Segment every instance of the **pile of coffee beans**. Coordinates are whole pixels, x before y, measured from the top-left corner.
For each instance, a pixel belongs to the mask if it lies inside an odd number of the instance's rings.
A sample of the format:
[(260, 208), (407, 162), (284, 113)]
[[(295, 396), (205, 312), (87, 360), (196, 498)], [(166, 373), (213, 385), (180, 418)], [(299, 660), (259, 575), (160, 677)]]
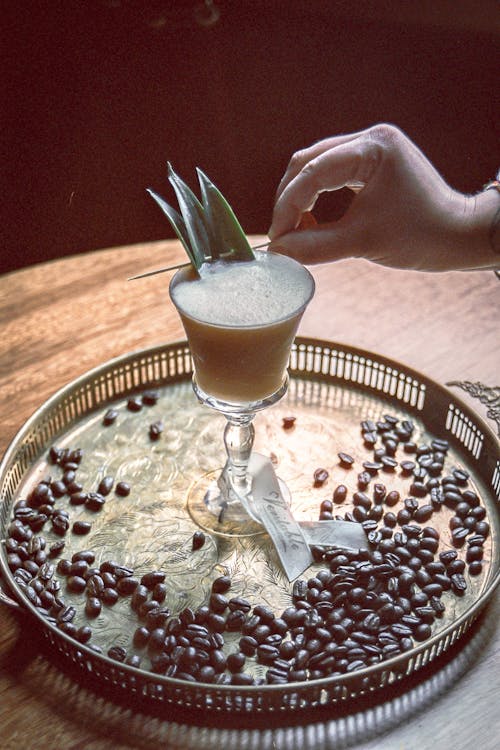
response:
[[(486, 511), (463, 468), (448, 466), (449, 442), (435, 439), (420, 445), (414, 441), (414, 424), (385, 414), (380, 421), (365, 420), (361, 424), (362, 445), (374, 454), (358, 466), (350, 453), (337, 453), (343, 472), (354, 472), (356, 488), (351, 492), (345, 484), (338, 484), (320, 501), (319, 520), (345, 520), (363, 525), (370, 549), (354, 551), (328, 547), (313, 547), (313, 575), (295, 580), (291, 589), (289, 606), (280, 612), (232, 593), (230, 576), (214, 578), (208, 600), (174, 613), (165, 605), (169, 583), (167, 571), (155, 570), (139, 575), (118, 561), (108, 560), (96, 564), (95, 552), (85, 548), (64, 559), (65, 533), (86, 534), (92, 522), (79, 520), (72, 523), (68, 507), (83, 505), (91, 513), (99, 513), (113, 491), (116, 501), (129, 495), (131, 486), (106, 475), (91, 492), (78, 481), (78, 468), (84, 455), (77, 449), (50, 448), (49, 461), (61, 475), (38, 483), (25, 499), (17, 501), (5, 544), (8, 563), (18, 586), (39, 613), (62, 631), (99, 652), (103, 649), (93, 641), (92, 623), (106, 607), (112, 607), (120, 600), (129, 599), (131, 619), (130, 646), (114, 645), (105, 652), (111, 659), (182, 680), (221, 685), (283, 684), (346, 674), (371, 666), (408, 651), (431, 636), (434, 624), (445, 615), (447, 596), (463, 597), (470, 577), (482, 573), (484, 547), (490, 531)], [(319, 467), (313, 471), (312, 491), (324, 493), (335, 469)], [(134, 412), (157, 401), (157, 392), (148, 392), (127, 402), (127, 409)], [(431, 524), (434, 514), (447, 514), (447, 537)], [(195, 555), (207, 540), (203, 531), (194, 532), (190, 552)], [(396, 474), (408, 482), (408, 495), (387, 485)], [(82, 597), (82, 607), (64, 602), (63, 583), (67, 592)], [(102, 424), (112, 425), (119, 415), (106, 412)], [(282, 428), (295, 428), (296, 418), (288, 417)], [(52, 544), (41, 533), (44, 527), (54, 533)], [(350, 508), (341, 514), (343, 504)]]

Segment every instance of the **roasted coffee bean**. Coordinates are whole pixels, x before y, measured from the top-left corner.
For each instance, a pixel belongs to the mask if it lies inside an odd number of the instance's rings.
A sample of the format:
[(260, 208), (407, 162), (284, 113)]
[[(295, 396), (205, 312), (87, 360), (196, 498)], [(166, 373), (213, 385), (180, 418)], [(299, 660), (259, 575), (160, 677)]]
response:
[(105, 497), (101, 494), (97, 492), (90, 492), (87, 496), (85, 503), (86, 507), (90, 510), (96, 512), (102, 510), (103, 507), (106, 501)]
[(484, 551), (482, 546), (469, 546), (466, 553), (466, 563), (470, 563), (474, 561), (479, 561), (483, 559)]
[(246, 614), (251, 610), (251, 603), (246, 599), (242, 597), (234, 597), (228, 600), (228, 606), (231, 611), (235, 611), (238, 610)]
[(121, 481), (116, 484), (115, 489), (115, 494), (121, 497), (125, 497), (129, 495), (131, 490), (130, 484), (124, 481)]
[(430, 519), (433, 514), (434, 510), (433, 506), (430, 504), (426, 504), (418, 507), (415, 511), (413, 516), (414, 520), (418, 523), (424, 523)]
[(227, 657), (222, 649), (218, 648), (213, 650), (210, 654), (210, 663), (214, 669), (217, 673), (223, 672), (226, 667), (227, 663)]
[(377, 505), (383, 502), (387, 494), (387, 490), (384, 484), (378, 482), (373, 485), (373, 500)]
[(164, 583), (166, 576), (164, 572), (158, 570), (149, 572), (143, 575), (140, 580), (141, 585), (146, 587), (147, 589), (151, 590), (159, 583)]
[(322, 468), (318, 468), (314, 471), (313, 480), (313, 487), (319, 487), (323, 486), (329, 477), (329, 473), (326, 469)]
[(63, 606), (59, 611), (57, 615), (57, 620), (59, 623), (66, 622), (66, 623), (70, 622), (74, 619), (76, 615), (76, 611), (75, 607), (69, 605), (67, 606)]
[(136, 588), (132, 596), (131, 602), (131, 606), (133, 610), (138, 611), (141, 605), (147, 600), (149, 592), (147, 588), (141, 584), (136, 587)]
[(67, 586), (69, 590), (75, 593), (82, 593), (85, 589), (87, 584), (84, 578), (76, 575), (70, 575), (67, 579)]
[(110, 605), (115, 604), (118, 600), (118, 594), (117, 589), (109, 587), (105, 587), (101, 594), (101, 599), (105, 604)]
[(473, 576), (479, 575), (482, 571), (483, 566), (481, 561), (477, 560), (478, 561), (472, 561), (469, 565), (469, 569), (468, 567), (469, 573), (472, 577)]
[(100, 614), (102, 606), (99, 598), (94, 596), (90, 596), (86, 602), (85, 608), (85, 612), (88, 617), (95, 618)]
[(227, 668), (230, 672), (234, 673), (242, 671), (246, 661), (245, 653), (241, 652), (235, 652), (228, 655), (227, 660)]
[(447, 565), (447, 571), (449, 575), (456, 573), (463, 573), (466, 567), (465, 562), (461, 559), (456, 558)]
[(160, 397), (160, 392), (155, 389), (148, 389), (142, 393), (141, 398), (142, 403), (147, 406), (151, 406), (155, 405), (158, 401)]
[(213, 593), (225, 593), (230, 589), (231, 585), (231, 580), (229, 576), (221, 576), (213, 581), (211, 589)]
[(228, 605), (228, 600), (223, 594), (217, 593), (212, 593), (209, 600), (209, 606), (212, 611), (221, 614), (227, 609)]
[(372, 475), (368, 471), (364, 471), (359, 473), (357, 477), (357, 485), (360, 490), (366, 489), (372, 479)]
[(151, 634), (147, 627), (143, 626), (139, 626), (135, 631), (133, 637), (133, 643), (137, 648), (141, 648), (145, 646), (148, 642)]
[(167, 634), (166, 630), (162, 627), (158, 627), (151, 631), (148, 642), (148, 650), (153, 653), (159, 653), (163, 648)]
[(342, 452), (340, 452), (339, 454), (338, 452), (338, 457), (342, 466), (347, 467), (351, 467), (354, 463), (354, 458), (350, 455), (346, 453)]
[(225, 630), (226, 622), (224, 616), (218, 613), (211, 612), (207, 620), (209, 626), (213, 631), (221, 633)]
[[(116, 589), (120, 595), (125, 596), (131, 595), (137, 588), (139, 584), (139, 580), (133, 576), (123, 576), (117, 580)], [(157, 601), (156, 597), (153, 598)]]
[(100, 495), (105, 497), (110, 494), (114, 484), (114, 478), (108, 475), (103, 477), (99, 483), (97, 491)]
[(348, 492), (346, 485), (341, 484), (336, 487), (333, 493), (333, 497), (332, 498), (334, 503), (339, 504), (343, 503), (346, 500)]
[(265, 644), (262, 644), (258, 646), (256, 654), (257, 662), (261, 664), (268, 665), (272, 664), (275, 660), (279, 658), (279, 648)]
[(82, 521), (77, 521), (73, 523), (72, 532), (77, 535), (85, 535), (89, 533), (91, 529), (92, 525), (90, 522)]
[(476, 534), (477, 534), (485, 538), (489, 536), (490, 531), (490, 527), (488, 522), (486, 521), (479, 521), (476, 525), (475, 530)]
[(368, 471), (372, 476), (376, 476), (382, 468), (382, 464), (377, 461), (365, 461), (362, 465), (364, 470)]
[(73, 492), (70, 496), (70, 504), (74, 506), (84, 505), (87, 501), (88, 497), (87, 493), (80, 489), (81, 490)]
[(87, 571), (89, 567), (88, 563), (82, 559), (78, 559), (71, 563), (70, 567), (68, 571), (68, 575), (79, 576), (83, 577)]
[(385, 504), (391, 507), (395, 505), (399, 502), (400, 498), (400, 494), (397, 490), (392, 490), (386, 494), (384, 500)]
[(205, 543), (206, 539), (204, 532), (200, 531), (196, 531), (193, 535), (192, 540), (192, 550), (195, 551), (203, 547)]
[(149, 436), (152, 441), (158, 441), (161, 436), (164, 430), (163, 421), (159, 420), (149, 425)]
[(92, 596), (100, 597), (105, 587), (104, 582), (101, 576), (96, 573), (86, 580), (86, 588), (89, 595)]
[(101, 576), (103, 580), (105, 587), (114, 588), (117, 584), (117, 578), (112, 573), (107, 570), (101, 570)]
[(358, 506), (360, 506), (368, 511), (372, 505), (372, 501), (366, 493), (358, 491), (353, 494), (353, 503)]
[(121, 646), (113, 646), (108, 650), (107, 655), (112, 659), (120, 662), (124, 661), (127, 655), (127, 652), (125, 648)]
[(295, 425), (296, 419), (296, 417), (292, 416), (287, 416), (282, 419), (282, 425), (283, 429), (288, 430), (292, 429)]
[(132, 412), (137, 412), (141, 411), (143, 405), (142, 400), (139, 396), (134, 396), (136, 397), (132, 397), (127, 400), (127, 409)]

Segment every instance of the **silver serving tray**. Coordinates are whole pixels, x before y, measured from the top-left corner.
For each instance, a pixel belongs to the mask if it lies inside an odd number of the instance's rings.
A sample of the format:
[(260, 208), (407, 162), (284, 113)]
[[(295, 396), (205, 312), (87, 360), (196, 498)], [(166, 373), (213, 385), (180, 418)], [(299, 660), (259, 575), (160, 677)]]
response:
[[(299, 520), (317, 520), (320, 505), (341, 482), (350, 488), (348, 500), (337, 513), (350, 512), (361, 464), (372, 456), (360, 438), (360, 420), (376, 420), (388, 413), (415, 423), (415, 439), (419, 444), (434, 437), (447, 439), (451, 445), (446, 466), (464, 468), (470, 473), (469, 486), (477, 491), (486, 509), (491, 531), (486, 543), (482, 575), (469, 577), (465, 597), (444, 593), (445, 615), (433, 625), (432, 636), (403, 654), (347, 674), (285, 684), (225, 685), (189, 682), (151, 672), (147, 654), (132, 646), (132, 633), (140, 623), (127, 597), (104, 609), (97, 618), (88, 619), (84, 612), (85, 596), (65, 590), (65, 579), (59, 575), (64, 601), (76, 607), (78, 624), (90, 623), (93, 633), (90, 643), (100, 647), (102, 654), (72, 638), (53, 624), (26, 597), (7, 564), (4, 543), (0, 548), (1, 573), (9, 593), (1, 593), (2, 601), (13, 604), (13, 598), (34, 618), (52, 653), (68, 661), (79, 674), (160, 707), (172, 705), (205, 711), (215, 719), (220, 712), (258, 714), (270, 711), (295, 712), (316, 707), (345, 704), (400, 681), (435, 661), (463, 636), (490, 598), (500, 578), (499, 537), (500, 451), (498, 441), (486, 424), (446, 389), (418, 373), (375, 354), (324, 341), (298, 338), (291, 353), (289, 393), (280, 403), (256, 416), (256, 450), (272, 457), (279, 475), (286, 480), (292, 494), (292, 511)], [(85, 536), (66, 533), (63, 558), (85, 548), (95, 551), (98, 562), (111, 559), (133, 568), (137, 575), (159, 568), (167, 573), (167, 604), (173, 615), (188, 606), (194, 609), (207, 601), (213, 579), (227, 573), (233, 581), (229, 596), (243, 596), (255, 604), (268, 604), (278, 614), (291, 604), (291, 590), (269, 538), (258, 527), (226, 529), (221, 533), (207, 532), (204, 546), (193, 552), (192, 537), (204, 522), (185, 502), (189, 489), (202, 475), (212, 473), (223, 463), (222, 417), (197, 403), (191, 389), (192, 363), (186, 341), (136, 352), (105, 363), (66, 386), (41, 406), (14, 438), (0, 466), (0, 539), (5, 539), (15, 503), (42, 479), (59, 474), (46, 460), (50, 446), (81, 448), (84, 454), (77, 478), (91, 491), (106, 474), (131, 484), (130, 496), (119, 497), (112, 493), (101, 511), (95, 512), (60, 501), (68, 510), (72, 520), (91, 520), (91, 531)], [(126, 408), (127, 398), (153, 387), (161, 391), (158, 402), (134, 414)], [(441, 531), (440, 549), (452, 547), (448, 525), (451, 511), (443, 509), (427, 523)], [(400, 472), (381, 472), (376, 480), (408, 497), (408, 479)], [(140, 668), (118, 662), (105, 654), (112, 645), (143, 656)], [(268, 668), (248, 658), (244, 669), (260, 680)], [(321, 487), (313, 487), (313, 473), (319, 467), (328, 469), (330, 479)], [(165, 428), (159, 440), (150, 441), (148, 426), (161, 418)], [(119, 411), (115, 424), (103, 427), (103, 414), (112, 406)], [(225, 633), (225, 649), (233, 652), (242, 633)], [(353, 469), (339, 464), (338, 451), (348, 452), (356, 460)], [(294, 429), (283, 430), (283, 417), (296, 417)], [(316, 563), (303, 576), (311, 576), (326, 563)], [(44, 529), (48, 545), (59, 537)]]

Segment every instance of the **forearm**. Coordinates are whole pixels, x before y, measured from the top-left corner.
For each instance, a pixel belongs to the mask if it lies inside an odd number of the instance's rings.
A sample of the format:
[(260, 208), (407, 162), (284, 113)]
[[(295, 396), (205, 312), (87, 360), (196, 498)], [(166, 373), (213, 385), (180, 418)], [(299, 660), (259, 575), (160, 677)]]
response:
[(464, 207), (463, 214), (456, 213), (455, 218), (457, 233), (453, 236), (456, 243), (456, 268), (464, 270), (469, 269), (500, 269), (500, 192), (495, 189), (488, 189), (474, 196), (464, 197)]

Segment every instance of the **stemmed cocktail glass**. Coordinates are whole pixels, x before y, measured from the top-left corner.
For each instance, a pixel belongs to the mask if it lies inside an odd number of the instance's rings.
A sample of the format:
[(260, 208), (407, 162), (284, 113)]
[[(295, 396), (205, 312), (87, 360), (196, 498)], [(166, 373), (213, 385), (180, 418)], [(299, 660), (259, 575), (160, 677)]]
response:
[(194, 365), (193, 388), (199, 401), (225, 416), (224, 442), (227, 458), (225, 466), (195, 481), (189, 494), (188, 505), (191, 515), (201, 526), (217, 533), (233, 535), (258, 533), (263, 530), (252, 510), (252, 477), (251, 461), (254, 432), (253, 420), (256, 413), (276, 403), (285, 395), (288, 385), (287, 367), (292, 344), (303, 313), (314, 292), (314, 280), (306, 268), (290, 258), (272, 253), (257, 252), (254, 261), (211, 264), (211, 268), (200, 277), (191, 267), (180, 269), (173, 278), (170, 287), (170, 295), (180, 315), (188, 340)]

